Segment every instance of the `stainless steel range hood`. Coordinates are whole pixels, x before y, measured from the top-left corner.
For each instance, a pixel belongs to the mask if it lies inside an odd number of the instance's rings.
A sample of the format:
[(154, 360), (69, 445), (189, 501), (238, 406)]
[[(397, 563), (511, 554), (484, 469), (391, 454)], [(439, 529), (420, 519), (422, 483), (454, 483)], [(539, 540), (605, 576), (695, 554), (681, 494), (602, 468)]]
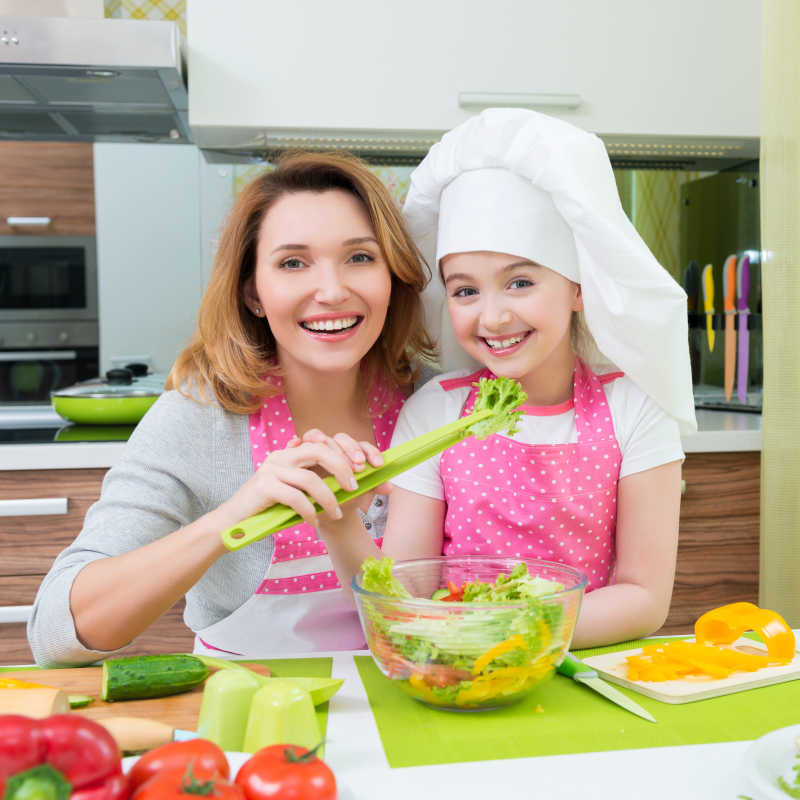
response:
[(0, 17), (0, 139), (66, 141), (191, 142), (188, 124), (188, 100), (180, 35), (175, 22), (67, 17)]

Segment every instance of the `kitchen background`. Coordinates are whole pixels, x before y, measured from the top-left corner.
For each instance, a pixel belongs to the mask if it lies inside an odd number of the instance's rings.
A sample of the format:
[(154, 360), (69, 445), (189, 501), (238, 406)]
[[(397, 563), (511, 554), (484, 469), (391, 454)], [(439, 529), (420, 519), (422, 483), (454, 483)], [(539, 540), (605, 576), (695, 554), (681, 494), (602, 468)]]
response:
[[(134, 361), (147, 363), (153, 372), (165, 373), (192, 331), (195, 311), (210, 271), (219, 226), (238, 191), (269, 164), (260, 160), (226, 163), (222, 155), (210, 163), (193, 144), (124, 144), (97, 142), (93, 148), (98, 274), (99, 372)], [(624, 209), (658, 260), (687, 288), (693, 375), (698, 406), (760, 409), (762, 381), (758, 162), (725, 163), (722, 170), (673, 169), (669, 164), (647, 164), (617, 157), (615, 173)], [(724, 261), (733, 254), (740, 265), (746, 254), (750, 263), (748, 380), (746, 393), (724, 397)], [(106, 18), (172, 20), (186, 34), (186, 2), (104, 0)], [(400, 204), (404, 200), (413, 164), (388, 163), (373, 167)], [(437, 334), (442, 320), (432, 305), (427, 322)], [(713, 287), (703, 279), (705, 265), (710, 265)]]

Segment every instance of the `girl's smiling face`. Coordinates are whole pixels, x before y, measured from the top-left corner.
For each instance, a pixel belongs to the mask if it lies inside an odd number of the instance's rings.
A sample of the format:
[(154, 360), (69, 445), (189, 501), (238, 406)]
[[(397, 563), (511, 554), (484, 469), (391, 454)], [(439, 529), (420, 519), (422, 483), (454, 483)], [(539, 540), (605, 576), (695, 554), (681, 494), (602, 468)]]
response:
[(278, 361), (285, 368), (300, 367), (320, 371), (346, 371), (358, 365), (379, 337), (385, 320), (391, 294), (391, 274), (382, 254), (366, 209), (357, 197), (343, 190), (334, 189), (321, 192), (305, 191), (284, 195), (268, 211), (260, 226), (254, 275), (244, 285), (244, 299), (251, 312), (265, 317), (275, 339)]
[(448, 255), (441, 262), (451, 321), (458, 340), (467, 353), (488, 367), (494, 374), (519, 380), (526, 389), (526, 379), (572, 369), (574, 357), (570, 344), (570, 332), (573, 313), (582, 309), (580, 285), (547, 268), (513, 255), (491, 252), (467, 252)]

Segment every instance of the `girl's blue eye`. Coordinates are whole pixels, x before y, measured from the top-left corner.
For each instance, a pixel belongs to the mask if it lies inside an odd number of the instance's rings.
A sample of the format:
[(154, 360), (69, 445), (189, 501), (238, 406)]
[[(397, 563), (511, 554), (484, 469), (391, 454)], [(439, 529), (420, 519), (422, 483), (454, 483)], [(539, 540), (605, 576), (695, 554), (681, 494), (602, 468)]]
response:
[(374, 257), (370, 254), (365, 252), (360, 252), (362, 253), (357, 253), (350, 257), (350, 261), (354, 263), (369, 263), (375, 261)]
[(518, 278), (511, 281), (509, 285), (512, 288), (526, 288), (533, 285), (533, 282), (527, 279), (522, 278)]
[(302, 268), (304, 264), (300, 259), (291, 257), (293, 258), (288, 258), (281, 262), (280, 267), (285, 269), (294, 270)]
[(453, 297), (468, 297), (477, 294), (477, 290), (473, 288), (469, 287), (465, 287), (455, 291), (453, 294)]

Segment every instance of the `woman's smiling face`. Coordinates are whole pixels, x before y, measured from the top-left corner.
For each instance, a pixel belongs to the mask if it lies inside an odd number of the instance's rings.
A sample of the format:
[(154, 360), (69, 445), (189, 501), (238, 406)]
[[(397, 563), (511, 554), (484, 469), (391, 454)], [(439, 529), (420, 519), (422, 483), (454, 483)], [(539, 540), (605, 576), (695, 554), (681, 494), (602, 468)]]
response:
[(244, 286), (245, 300), (251, 312), (265, 316), (276, 342), (277, 361), (285, 368), (294, 366), (319, 371), (345, 371), (357, 366), (379, 337), (385, 320), (391, 294), (391, 274), (382, 254), (366, 209), (357, 197), (343, 190), (334, 189), (321, 192), (305, 191), (284, 195), (272, 207), (262, 221), (257, 245), (255, 273)]

